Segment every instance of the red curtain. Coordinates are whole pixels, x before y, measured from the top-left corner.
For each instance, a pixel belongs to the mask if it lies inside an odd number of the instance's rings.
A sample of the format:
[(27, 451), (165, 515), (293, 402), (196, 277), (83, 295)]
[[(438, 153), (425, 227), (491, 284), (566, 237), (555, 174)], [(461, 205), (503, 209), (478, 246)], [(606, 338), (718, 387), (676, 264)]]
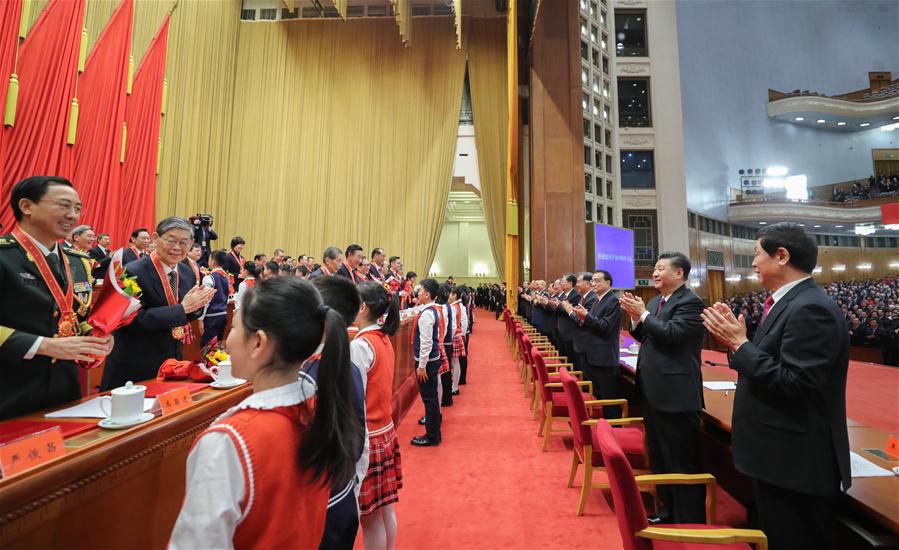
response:
[(170, 19), (167, 15), (136, 72), (132, 88), (132, 93), (127, 99), (126, 118), (128, 132), (126, 144), (125, 171), (125, 183), (123, 197), (123, 223), (120, 227), (120, 235), (130, 234), (131, 229), (138, 227), (154, 227), (156, 170), (160, 125), (163, 82), (165, 70), (167, 34)]
[(100, 36), (87, 60), (85, 71), (78, 79), (78, 95), (80, 107), (77, 139), (75, 144), (74, 175), (73, 181), (84, 205), (81, 222), (92, 226), (97, 233), (109, 232), (115, 247), (125, 242), (125, 234), (121, 233), (122, 207), (122, 193), (124, 170), (121, 161), (122, 131), (125, 114), (133, 13), (133, 0), (122, 0)]
[(0, 220), (4, 227), (10, 227), (13, 219), (11, 210), (7, 206), (12, 185), (23, 178), (34, 175), (57, 175), (71, 178), (73, 169), (73, 150), (66, 143), (71, 102), (74, 95), (85, 5), (85, 0), (50, 0), (19, 50), (18, 71), (20, 85), (15, 127), (5, 127), (0, 138), (5, 141), (4, 171), (2, 185)]
[[(2, 117), (7, 97), (7, 92), (10, 76), (14, 71), (16, 48), (18, 41), (18, 35), (22, 6), (22, 0), (6, 0), (0, 4), (0, 117)], [(5, 159), (4, 146), (2, 136), (0, 136), (0, 182), (3, 182), (3, 159)], [(5, 209), (7, 205), (1, 204), (0, 209)]]

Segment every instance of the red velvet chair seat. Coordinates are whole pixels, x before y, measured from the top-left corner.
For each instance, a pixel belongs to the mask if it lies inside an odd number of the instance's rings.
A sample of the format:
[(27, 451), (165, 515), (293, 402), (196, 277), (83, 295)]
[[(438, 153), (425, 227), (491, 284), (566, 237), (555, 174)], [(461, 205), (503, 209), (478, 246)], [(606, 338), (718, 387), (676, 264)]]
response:
[[(652, 546), (653, 550), (752, 550), (752, 545), (744, 543), (726, 544), (713, 544), (675, 542), (652, 540)], [(722, 525), (694, 524), (657, 524), (652, 527), (665, 528), (692, 529), (730, 529), (730, 526)]]
[[(641, 469), (646, 468), (644, 450), (644, 435), (642, 430), (635, 428), (620, 427), (612, 429), (615, 437), (625, 454), (632, 468)], [(599, 452), (599, 437), (596, 430), (591, 430), (592, 447), (597, 451), (592, 454), (592, 461), (594, 466), (603, 466), (602, 454)]]
[(555, 417), (568, 417), (568, 400), (566, 395), (560, 391), (554, 391), (551, 393), (552, 401), (552, 415)]

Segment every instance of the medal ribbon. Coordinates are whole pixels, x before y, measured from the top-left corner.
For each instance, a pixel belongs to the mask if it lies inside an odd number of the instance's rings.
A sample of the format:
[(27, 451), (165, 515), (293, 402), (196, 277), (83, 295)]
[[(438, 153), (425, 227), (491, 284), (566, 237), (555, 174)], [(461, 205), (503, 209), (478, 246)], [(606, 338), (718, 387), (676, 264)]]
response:
[[(155, 250), (151, 254), (151, 259), (164, 291), (168, 305), (177, 305), (178, 303), (169, 283), (169, 279), (165, 273), (161, 262)], [(176, 288), (180, 288), (179, 283), (179, 275), (176, 267), (175, 271), (175, 284)]]
[(60, 321), (71, 318), (74, 314), (74, 291), (70, 267), (68, 262), (63, 256), (62, 249), (58, 246), (57, 253), (60, 257), (60, 261), (64, 267), (67, 287), (64, 293), (46, 258), (29, 236), (17, 225), (12, 230), (12, 235), (31, 257), (45, 283), (48, 287), (60, 311)]
[(232, 249), (230, 253), (230, 254), (233, 258), (237, 264), (239, 269), (243, 267), (243, 264), (241, 256), (235, 253), (233, 249)]
[(343, 263), (344, 266), (347, 270), (350, 276), (351, 281), (355, 283), (357, 282), (356, 277), (356, 275), (354, 270), (345, 260)]

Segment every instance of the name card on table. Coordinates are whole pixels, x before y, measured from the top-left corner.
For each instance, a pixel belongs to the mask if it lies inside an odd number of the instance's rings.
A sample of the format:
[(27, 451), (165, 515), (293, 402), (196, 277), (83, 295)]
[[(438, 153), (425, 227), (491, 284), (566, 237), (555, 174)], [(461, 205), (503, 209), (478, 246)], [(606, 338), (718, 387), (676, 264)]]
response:
[(4, 479), (49, 461), (65, 454), (66, 450), (63, 443), (62, 432), (59, 426), (28, 435), (0, 446), (0, 473)]
[(191, 406), (193, 402), (188, 387), (183, 386), (157, 396), (163, 417), (173, 413), (187, 408)]

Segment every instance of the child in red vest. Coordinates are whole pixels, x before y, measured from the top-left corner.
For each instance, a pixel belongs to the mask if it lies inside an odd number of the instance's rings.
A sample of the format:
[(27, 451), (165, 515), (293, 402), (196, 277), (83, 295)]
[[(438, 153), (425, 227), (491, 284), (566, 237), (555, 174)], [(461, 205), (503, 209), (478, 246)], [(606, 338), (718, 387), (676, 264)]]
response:
[[(395, 361), (394, 349), (389, 337), (395, 333), (399, 326), (399, 305), (396, 297), (391, 297), (380, 283), (362, 283), (358, 289), (363, 303), (355, 322), (360, 329), (350, 346), (353, 364), (367, 372), (366, 401), (366, 417), (369, 433), (370, 449), (368, 471), (363, 480), (358, 501), (366, 549), (393, 549), (396, 544), (396, 516), (392, 504), (398, 500), (398, 491), (402, 486), (401, 460), (393, 418), (392, 404)], [(379, 324), (379, 319), (385, 316), (383, 324)]]
[[(235, 316), (227, 342), (235, 376), (253, 381), (253, 394), (227, 411), (196, 439), (187, 461), (187, 492), (168, 547), (172, 548), (318, 548), (321, 541), (331, 484), (348, 483), (353, 477), (359, 437), (362, 429), (345, 389), (351, 384), (352, 368), (345, 324), (340, 315), (322, 303), (320, 295), (309, 282), (294, 277), (265, 280), (248, 292)], [(301, 364), (315, 353), (323, 340), (318, 381), (301, 372)]]

